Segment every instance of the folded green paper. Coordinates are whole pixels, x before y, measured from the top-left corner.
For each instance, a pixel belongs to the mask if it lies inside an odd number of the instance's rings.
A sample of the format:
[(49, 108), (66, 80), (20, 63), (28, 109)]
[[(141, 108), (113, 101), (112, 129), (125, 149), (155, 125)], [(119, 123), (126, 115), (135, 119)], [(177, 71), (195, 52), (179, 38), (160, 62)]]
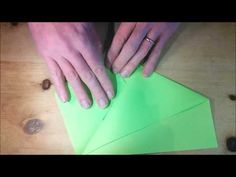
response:
[(118, 75), (114, 76), (117, 88), (116, 89), (117, 94), (106, 109), (100, 109), (95, 102), (91, 108), (87, 110), (82, 108), (77, 101), (74, 93), (70, 86), (71, 98), (70, 102), (63, 103), (57, 98), (58, 105), (63, 116), (68, 133), (76, 153), (79, 154), (134, 154), (153, 153), (182, 150), (187, 150), (211, 148), (217, 147), (215, 132), (212, 117), (209, 100), (203, 96), (157, 73), (148, 78), (144, 78), (141, 74), (141, 67), (133, 73), (131, 77), (124, 79)]

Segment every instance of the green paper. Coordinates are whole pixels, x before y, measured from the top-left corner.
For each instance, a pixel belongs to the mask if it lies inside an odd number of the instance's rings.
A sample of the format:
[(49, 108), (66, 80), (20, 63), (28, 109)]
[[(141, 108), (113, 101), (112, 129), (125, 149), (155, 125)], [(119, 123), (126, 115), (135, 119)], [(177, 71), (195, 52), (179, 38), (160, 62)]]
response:
[[(71, 141), (75, 151), (77, 154), (81, 154), (85, 148), (89, 141), (91, 137), (95, 132), (99, 124), (101, 123), (112, 106), (113, 102), (117, 101), (114, 99), (107, 108), (103, 109), (101, 109), (93, 99), (93, 103), (90, 109), (86, 109), (82, 108), (77, 99), (75, 94), (72, 89), (71, 85), (68, 84), (68, 88), (70, 92), (70, 101), (65, 103), (61, 102), (61, 101), (56, 94), (56, 99), (59, 106), (60, 111), (64, 119), (64, 122)], [(115, 89), (117, 93), (116, 92), (116, 97), (118, 97), (124, 84), (124, 82), (123, 78), (114, 76), (108, 70), (108, 73), (113, 82), (119, 82), (119, 84), (114, 83)]]
[(215, 133), (211, 112), (209, 100), (205, 97), (157, 73), (148, 78), (144, 78), (141, 74), (142, 67), (139, 67), (130, 78), (124, 79), (117, 75), (114, 77), (116, 82), (117, 90), (116, 96), (107, 109), (100, 109), (95, 103), (91, 108), (87, 110), (80, 107), (72, 90), (69, 85), (72, 99), (67, 103), (63, 103), (57, 98), (58, 104), (64, 119), (65, 125), (74, 148), (77, 154), (135, 154), (152, 153), (172, 151), (211, 148), (217, 147), (217, 143)]
[(208, 101), (197, 106), (171, 117), (157, 121), (124, 137), (117, 140), (109, 143), (91, 152), (91, 154), (141, 154), (146, 153), (167, 152), (169, 151), (201, 149), (217, 146), (215, 139), (214, 128), (211, 119), (206, 119), (206, 117), (210, 117), (211, 115), (209, 104)]

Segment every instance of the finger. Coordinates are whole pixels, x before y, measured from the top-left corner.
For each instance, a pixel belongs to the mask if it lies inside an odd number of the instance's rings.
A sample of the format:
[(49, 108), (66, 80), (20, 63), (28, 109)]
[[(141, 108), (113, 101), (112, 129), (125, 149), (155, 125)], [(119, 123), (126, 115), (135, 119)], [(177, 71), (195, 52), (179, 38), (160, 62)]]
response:
[[(140, 47), (136, 53), (130, 60), (122, 69), (121, 72), (121, 76), (125, 77), (129, 77), (132, 72), (136, 69), (139, 64), (144, 58), (152, 48), (154, 44), (151, 42), (144, 39)], [(155, 28), (151, 29), (146, 36), (152, 40), (156, 42), (154, 43), (158, 42), (158, 37), (160, 34), (160, 30)]]
[(120, 53), (113, 63), (112, 66), (113, 71), (115, 72), (119, 72), (124, 66), (131, 58), (136, 52), (140, 46), (145, 37), (147, 33), (150, 29), (150, 26), (149, 26), (144, 23), (138, 23), (127, 41), (124, 45)]
[(122, 69), (121, 72), (121, 76), (124, 77), (129, 77), (132, 72), (136, 69), (139, 64), (144, 58), (148, 53), (149, 51), (152, 47), (153, 46), (152, 43), (148, 42), (147, 40), (143, 40), (143, 41), (138, 51), (130, 60)]
[(63, 73), (64, 73), (67, 80), (71, 85), (75, 93), (78, 100), (82, 107), (87, 108), (89, 108), (91, 106), (91, 102), (83, 86), (79, 76), (71, 64), (67, 60), (62, 57), (61, 57), (58, 63), (62, 69)]
[(146, 77), (150, 76), (153, 72), (154, 71), (160, 56), (162, 50), (167, 39), (167, 37), (163, 35), (163, 36), (160, 37), (160, 40), (153, 49), (145, 64), (144, 63), (143, 75)]
[(111, 81), (105, 69), (104, 65), (100, 65), (98, 64), (97, 66), (92, 65), (91, 67), (93, 71), (98, 79), (101, 85), (106, 93), (107, 97), (110, 99), (112, 99), (114, 96), (115, 95), (113, 86)]
[[(94, 73), (96, 78), (97, 78), (96, 81), (99, 81), (100, 85), (105, 92), (108, 98), (110, 99), (114, 97), (114, 91), (112, 83), (109, 78), (106, 72), (104, 64), (102, 59), (102, 55), (100, 49), (99, 51), (98, 47), (93, 44), (91, 39), (87, 41), (86, 42), (85, 41), (83, 38), (82, 40), (77, 42), (78, 44), (78, 48), (77, 50), (81, 51), (81, 53), (77, 53), (69, 52), (71, 53), (71, 57), (70, 55), (69, 58), (73, 58), (73, 61), (76, 61), (79, 56), (81, 62), (82, 61), (86, 61), (84, 62), (88, 64), (87, 65), (83, 64), (90, 70)], [(81, 43), (84, 42), (85, 42), (86, 43)], [(75, 44), (74, 44), (75, 46), (77, 45)]]
[(50, 73), (51, 73), (52, 80), (54, 84), (56, 91), (60, 99), (64, 102), (68, 101), (69, 97), (68, 95), (68, 91), (65, 85), (65, 78), (62, 72), (62, 71), (59, 66), (54, 59), (49, 58), (47, 59), (46, 60)]
[(106, 62), (107, 67), (110, 68), (114, 60), (118, 55), (122, 48), (122, 47), (130, 35), (133, 30), (135, 26), (135, 23), (121, 23), (114, 37), (110, 48), (107, 55)]
[(79, 75), (82, 80), (88, 87), (94, 97), (95, 97), (96, 101), (101, 108), (105, 108), (107, 106), (108, 102), (107, 96), (106, 95), (96, 76), (85, 61), (83, 57), (80, 53), (71, 53), (70, 57), (70, 61), (73, 66)]

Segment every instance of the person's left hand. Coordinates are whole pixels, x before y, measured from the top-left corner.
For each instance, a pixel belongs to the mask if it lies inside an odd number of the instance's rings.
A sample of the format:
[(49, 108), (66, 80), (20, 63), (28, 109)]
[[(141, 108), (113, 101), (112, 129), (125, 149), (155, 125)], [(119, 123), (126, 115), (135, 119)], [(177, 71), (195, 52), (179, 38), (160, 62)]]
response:
[(148, 76), (153, 73), (157, 64), (160, 55), (163, 48), (168, 40), (176, 30), (179, 23), (157, 23), (145, 22), (141, 23), (134, 22), (130, 23), (121, 23), (114, 37), (110, 48), (107, 55), (106, 64), (109, 68), (112, 68), (115, 73), (120, 73), (124, 77), (128, 77), (136, 68), (143, 59), (150, 53), (147, 60), (144, 65), (143, 74), (144, 76)]

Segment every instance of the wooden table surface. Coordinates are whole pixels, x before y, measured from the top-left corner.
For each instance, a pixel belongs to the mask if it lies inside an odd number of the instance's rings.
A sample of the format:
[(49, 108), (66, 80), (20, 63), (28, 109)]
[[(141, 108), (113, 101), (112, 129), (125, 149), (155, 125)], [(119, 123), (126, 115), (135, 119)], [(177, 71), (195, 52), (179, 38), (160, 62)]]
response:
[[(46, 66), (41, 58), (37, 53), (26, 24), (21, 22), (17, 26), (13, 26), (9, 23), (1, 23), (0, 30), (1, 84), (1, 122), (0, 145), (1, 154), (73, 154), (73, 150), (64, 126), (63, 121), (56, 104), (54, 96), (55, 91), (53, 86), (48, 90), (43, 90), (40, 84), (45, 79), (49, 78), (49, 74)], [(229, 100), (228, 94), (235, 94), (235, 45), (236, 23), (188, 23), (183, 25), (182, 29), (177, 36), (174, 42), (163, 57), (157, 70), (161, 73), (197, 91), (210, 98), (212, 102), (212, 108), (219, 147), (215, 149), (211, 149), (168, 153), (166, 154), (234, 154), (227, 150), (225, 143), (226, 138), (236, 134), (235, 101)], [(39, 133), (31, 135), (27, 134), (23, 131), (23, 127), (26, 121), (33, 118), (41, 119), (44, 123), (43, 129)]]

